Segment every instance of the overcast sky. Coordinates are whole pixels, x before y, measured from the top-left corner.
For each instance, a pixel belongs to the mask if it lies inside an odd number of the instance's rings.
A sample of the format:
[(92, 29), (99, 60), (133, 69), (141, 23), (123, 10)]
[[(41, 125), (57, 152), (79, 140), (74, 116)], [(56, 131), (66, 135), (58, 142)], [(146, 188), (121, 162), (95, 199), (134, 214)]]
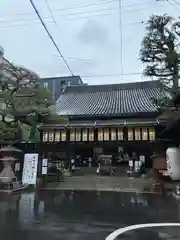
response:
[[(121, 68), (121, 39), (119, 19), (119, 9), (118, 0), (47, 0), (49, 4), (57, 23), (57, 27), (53, 22), (49, 11), (44, 0), (33, 0), (52, 35), (66, 59), (74, 75), (89, 76), (94, 77), (82, 77), (82, 79), (90, 84), (96, 84), (113, 83), (144, 80), (141, 74), (142, 68), (140, 61), (138, 60), (140, 45), (145, 32), (145, 25), (140, 22), (147, 21), (150, 15), (155, 14), (162, 14), (166, 13), (172, 16), (176, 17), (180, 15), (180, 5), (174, 3), (174, 0), (169, 0), (173, 6), (166, 1), (146, 0), (122, 0), (122, 55), (123, 63)], [(35, 71), (42, 77), (60, 76), (69, 75), (68, 70), (51, 42), (33, 10), (29, 0), (0, 0), (0, 43), (4, 48), (6, 57), (13, 62), (17, 64), (22, 65)]]

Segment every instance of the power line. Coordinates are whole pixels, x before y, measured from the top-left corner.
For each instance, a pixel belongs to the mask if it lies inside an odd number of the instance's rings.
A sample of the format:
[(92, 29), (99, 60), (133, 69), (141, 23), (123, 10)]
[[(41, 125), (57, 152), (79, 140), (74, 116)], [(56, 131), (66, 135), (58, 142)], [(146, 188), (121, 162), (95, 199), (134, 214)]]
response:
[(73, 77), (73, 71), (72, 73), (71, 69), (68, 64), (66, 60), (60, 50), (58, 46), (53, 38), (44, 22), (41, 17), (41, 16), (34, 3), (33, 0), (30, 0), (30, 2), (33, 8), (41, 23), (48, 35), (56, 49), (64, 62), (67, 68)]
[[(180, 9), (177, 8), (171, 1), (167, 0), (166, 1), (176, 10), (177, 10), (178, 13), (180, 13)], [(174, 2), (176, 3), (175, 0)], [(158, 0), (156, 0), (156, 1), (157, 1)]]
[[(76, 5), (69, 7), (64, 8), (52, 9), (52, 12), (61, 11), (72, 10), (78, 8), (78, 9), (81, 8), (91, 7), (101, 4), (107, 4), (115, 2), (119, 3), (117, 2), (120, 0), (101, 0), (96, 2), (83, 5)], [(142, 0), (143, 2), (142, 3), (138, 3), (126, 5), (122, 6), (122, 8), (129, 8), (140, 5), (143, 5), (151, 1), (149, 0), (145, 2), (144, 1), (144, 0)], [(32, 12), (28, 12), (26, 13), (21, 13), (9, 14), (12, 16), (19, 16), (34, 15)], [(7, 15), (0, 15), (0, 17), (7, 17)]]
[(81, 77), (88, 78), (94, 78), (97, 77), (95, 78), (108, 77), (113, 77), (126, 76), (141, 75), (144, 73), (140, 72), (135, 72), (133, 73), (129, 73), (115, 74), (104, 74), (90, 75), (81, 75)]

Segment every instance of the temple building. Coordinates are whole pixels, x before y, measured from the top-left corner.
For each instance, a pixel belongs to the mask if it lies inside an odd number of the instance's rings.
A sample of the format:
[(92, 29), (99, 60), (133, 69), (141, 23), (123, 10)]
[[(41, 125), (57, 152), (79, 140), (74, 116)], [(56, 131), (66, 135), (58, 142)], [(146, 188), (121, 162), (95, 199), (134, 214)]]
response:
[(105, 85), (92, 85), (70, 86), (66, 87), (57, 102), (57, 113), (65, 121), (44, 124), (41, 128), (42, 149), (44, 156), (50, 151), (55, 151), (64, 156), (73, 157), (79, 155), (83, 159), (94, 156), (94, 154), (102, 154), (113, 155), (114, 161), (121, 162), (122, 154), (126, 154), (130, 155), (134, 152), (138, 155), (144, 155), (148, 158), (157, 149), (163, 148), (158, 140), (158, 136), (162, 129), (157, 120), (159, 113), (158, 106), (155, 105), (153, 99), (158, 98), (162, 98), (166, 94), (163, 89), (163, 85), (158, 81), (147, 81), (143, 82), (139, 82)]

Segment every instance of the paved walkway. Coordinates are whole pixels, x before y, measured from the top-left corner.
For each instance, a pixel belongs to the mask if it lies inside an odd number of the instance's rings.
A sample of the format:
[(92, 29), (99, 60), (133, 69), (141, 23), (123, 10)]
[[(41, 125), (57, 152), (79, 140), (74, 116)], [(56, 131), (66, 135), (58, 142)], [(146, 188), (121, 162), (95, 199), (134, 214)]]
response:
[(65, 178), (64, 182), (58, 183), (49, 183), (45, 189), (52, 190), (86, 190), (105, 191), (126, 192), (151, 192), (151, 190), (147, 190), (147, 188), (151, 188), (152, 185), (155, 181), (152, 179), (138, 179), (136, 178), (132, 179), (125, 177), (113, 177), (105, 176), (107, 177), (99, 176), (101, 177), (93, 176), (84, 176), (82, 177), (73, 177)]

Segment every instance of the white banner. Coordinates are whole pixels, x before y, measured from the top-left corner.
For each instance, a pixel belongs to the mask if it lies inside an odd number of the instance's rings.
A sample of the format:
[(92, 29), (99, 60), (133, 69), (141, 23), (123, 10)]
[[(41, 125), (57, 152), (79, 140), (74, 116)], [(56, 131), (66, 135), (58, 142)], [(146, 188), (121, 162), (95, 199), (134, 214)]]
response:
[(24, 165), (23, 170), (22, 183), (25, 184), (30, 184), (35, 185), (36, 183), (37, 174), (38, 158), (38, 154), (25, 154), (24, 159)]

